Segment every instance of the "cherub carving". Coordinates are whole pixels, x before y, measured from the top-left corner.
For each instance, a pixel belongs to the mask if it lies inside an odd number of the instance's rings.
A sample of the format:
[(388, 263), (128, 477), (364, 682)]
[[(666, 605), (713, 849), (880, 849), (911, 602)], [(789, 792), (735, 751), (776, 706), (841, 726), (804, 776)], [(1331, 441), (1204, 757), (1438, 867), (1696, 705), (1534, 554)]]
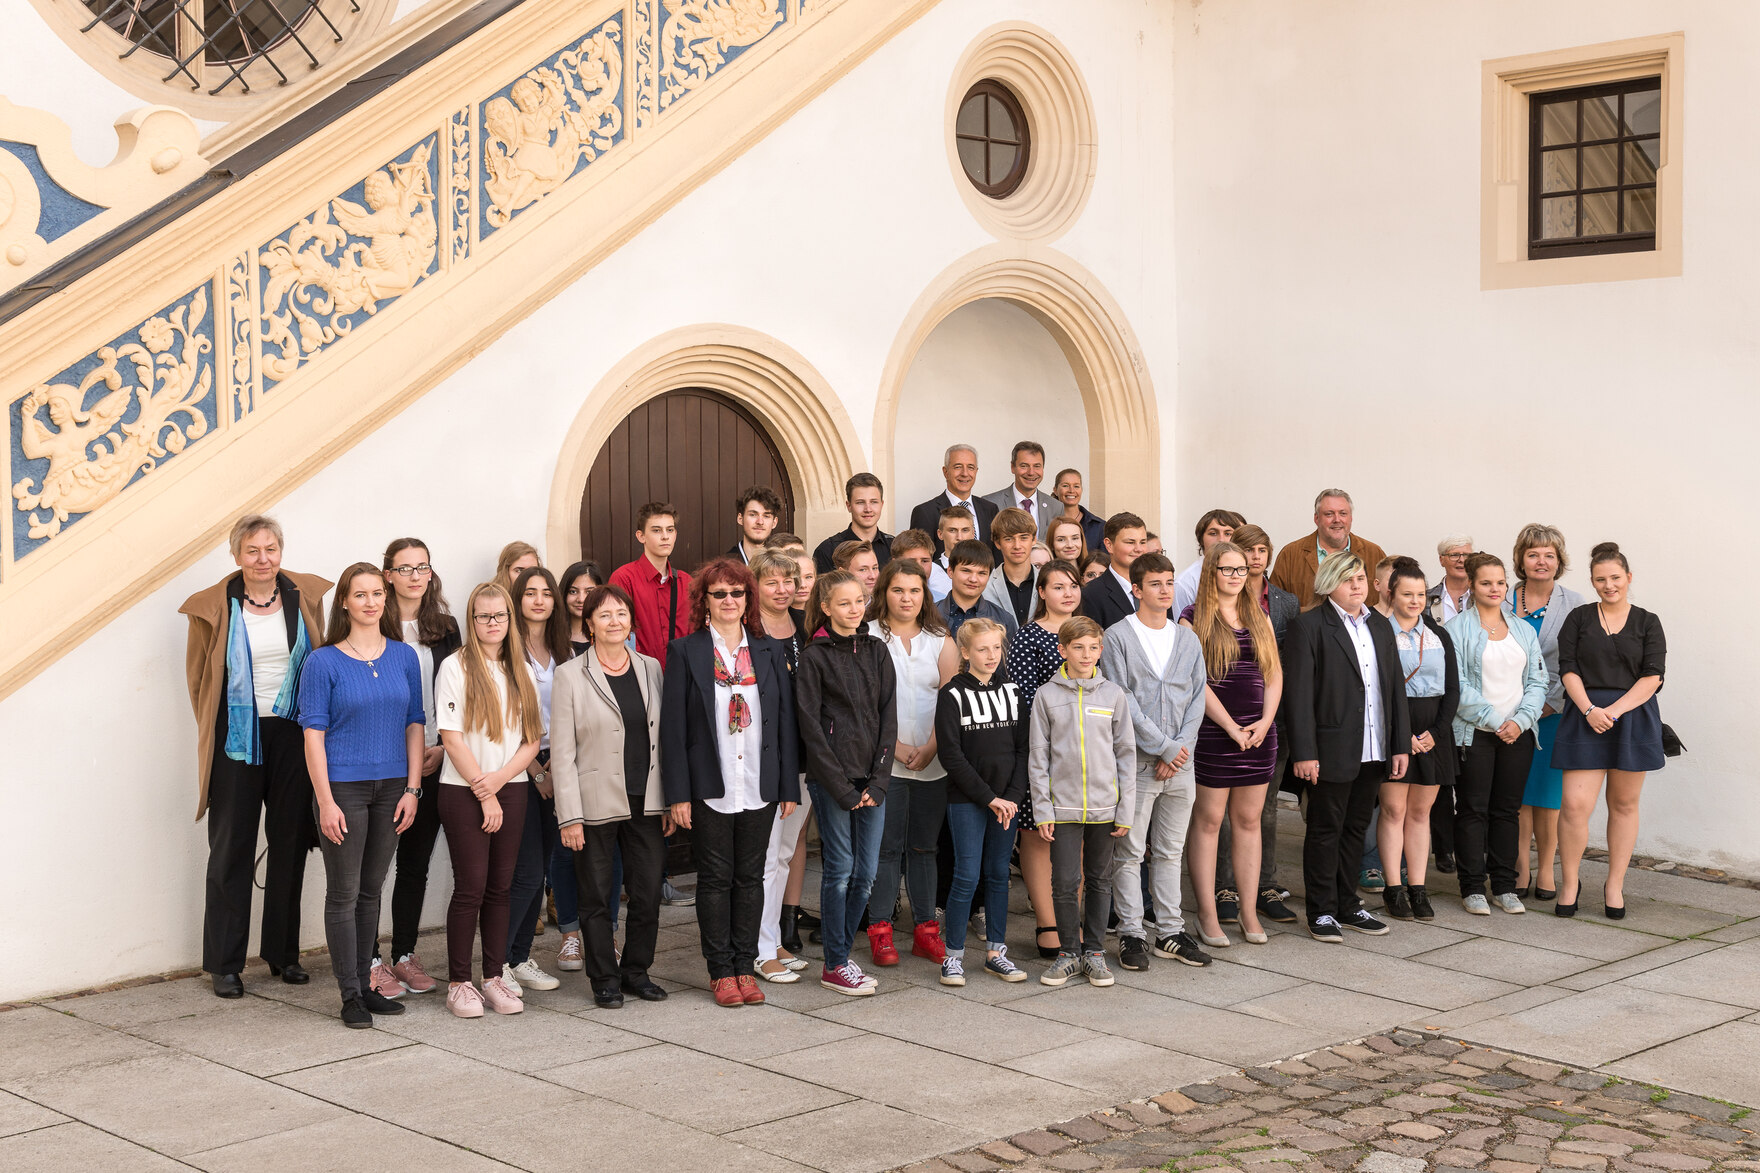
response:
[(556, 190), (572, 176), (583, 159), (590, 161), (611, 146), (622, 120), (614, 98), (621, 84), (621, 58), (616, 49), (616, 29), (613, 25), (516, 80), (507, 95), (492, 99), (483, 107), (485, 216), (491, 226), (504, 227), (516, 212)]

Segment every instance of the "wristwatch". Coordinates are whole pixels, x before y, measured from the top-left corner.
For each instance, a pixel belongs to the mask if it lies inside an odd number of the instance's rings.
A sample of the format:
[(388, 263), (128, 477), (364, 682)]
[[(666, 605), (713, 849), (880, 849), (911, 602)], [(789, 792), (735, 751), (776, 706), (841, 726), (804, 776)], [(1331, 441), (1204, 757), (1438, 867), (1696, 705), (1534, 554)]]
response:
[(418, 797), (422, 794), (422, 789), (419, 785), (414, 787), (406, 787), (404, 791), (405, 795)]

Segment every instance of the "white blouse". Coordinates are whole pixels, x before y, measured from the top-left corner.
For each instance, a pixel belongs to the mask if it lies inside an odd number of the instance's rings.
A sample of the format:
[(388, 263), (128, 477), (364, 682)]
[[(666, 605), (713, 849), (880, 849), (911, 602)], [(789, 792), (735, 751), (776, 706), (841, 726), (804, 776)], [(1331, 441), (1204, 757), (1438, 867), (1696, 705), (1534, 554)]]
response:
[(274, 706), (291, 663), (291, 651), (287, 640), (286, 615), (280, 610), (268, 615), (258, 615), (241, 607), (250, 652), (253, 690), (259, 717), (274, 717)]
[[(760, 809), (764, 804), (761, 793), (762, 715), (758, 688), (755, 684), (730, 686), (717, 681), (714, 687), (714, 707), (711, 714), (717, 736), (723, 791), (721, 797), (704, 800), (710, 809), (725, 815)], [(742, 632), (740, 643), (730, 650), (718, 631), (710, 627), (714, 649), (730, 672), (734, 672), (739, 648), (749, 648), (749, 637)], [(728, 716), (731, 700), (736, 695), (743, 697), (750, 709), (751, 719), (746, 727), (737, 731), (730, 730)]]
[[(939, 688), (940, 656), (947, 637), (920, 630), (911, 640), (908, 652), (901, 638), (884, 634), (877, 619), (869, 624), (870, 633), (887, 647), (894, 666), (898, 740), (911, 745), (923, 745), (932, 737)], [(936, 756), (922, 770), (910, 770), (894, 763), (892, 773), (897, 776), (922, 780), (936, 780), (947, 775)]]
[[(517, 753), (522, 743), (522, 731), (519, 724), (508, 717), (508, 683), (500, 663), (490, 663), (489, 669), (497, 691), (496, 704), (502, 716), (502, 737), (492, 741), (482, 729), (466, 730), (463, 725), (465, 701), (464, 655), (462, 651), (447, 658), (440, 667), (435, 687), (438, 730), (461, 733), (480, 770), (486, 773), (500, 769)], [(446, 753), (440, 779), (441, 784), (468, 786), (472, 780), (463, 777), (454, 764), (450, 754)], [(523, 770), (512, 782), (524, 781), (528, 776)]]
[(1481, 695), (1497, 715), (1494, 729), (1500, 727), (1515, 711), (1522, 701), (1524, 676), (1527, 664), (1527, 653), (1511, 631), (1501, 640), (1487, 640), (1481, 662)]

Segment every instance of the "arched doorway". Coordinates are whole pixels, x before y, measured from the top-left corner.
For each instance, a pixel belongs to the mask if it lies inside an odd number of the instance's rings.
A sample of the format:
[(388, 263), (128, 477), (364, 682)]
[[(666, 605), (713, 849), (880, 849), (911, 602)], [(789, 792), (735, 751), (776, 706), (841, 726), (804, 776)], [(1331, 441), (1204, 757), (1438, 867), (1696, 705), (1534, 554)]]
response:
[(738, 494), (750, 485), (769, 485), (784, 502), (778, 528), (786, 530), (793, 526), (794, 491), (778, 445), (755, 416), (731, 398), (704, 388), (675, 389), (639, 404), (610, 431), (595, 458), (580, 501), (579, 530), (582, 556), (598, 561), (606, 572), (641, 555), (634, 536), (636, 511), (647, 501), (668, 501), (678, 510), (679, 538), (672, 557), (676, 565), (689, 570), (728, 550), (738, 540), (734, 506)]

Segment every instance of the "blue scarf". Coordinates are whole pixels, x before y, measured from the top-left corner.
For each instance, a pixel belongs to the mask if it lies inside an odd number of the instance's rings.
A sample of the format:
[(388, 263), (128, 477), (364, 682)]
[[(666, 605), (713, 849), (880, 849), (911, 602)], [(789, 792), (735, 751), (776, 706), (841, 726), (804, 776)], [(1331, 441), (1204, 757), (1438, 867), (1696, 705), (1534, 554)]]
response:
[[(243, 620), (240, 598), (231, 598), (228, 633), (226, 706), (227, 714), (226, 754), (230, 759), (256, 765), (263, 762), (248, 635)], [(303, 660), (311, 649), (303, 614), (295, 607), (296, 636), (286, 673), (272, 709), (274, 716), (292, 719), (295, 709), (298, 679)]]

